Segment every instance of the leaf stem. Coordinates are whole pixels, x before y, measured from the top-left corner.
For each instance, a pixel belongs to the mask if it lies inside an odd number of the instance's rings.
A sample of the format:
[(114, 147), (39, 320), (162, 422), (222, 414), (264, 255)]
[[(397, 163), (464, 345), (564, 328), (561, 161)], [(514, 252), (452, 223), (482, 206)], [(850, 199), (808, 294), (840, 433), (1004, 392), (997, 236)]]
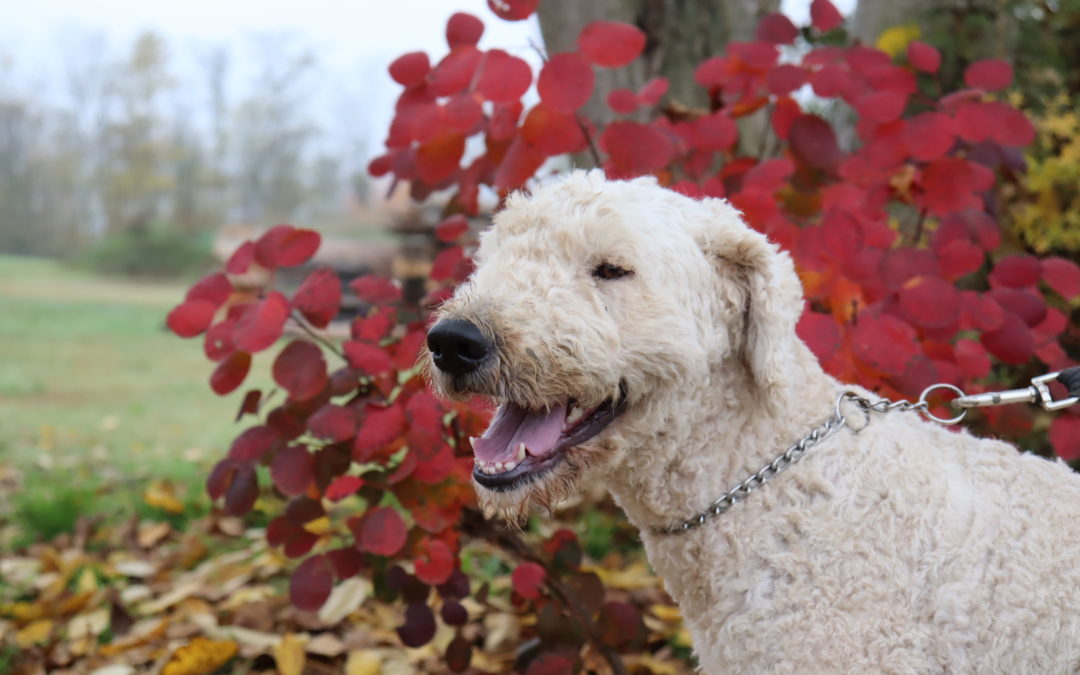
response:
[(311, 325), (295, 309), (289, 314), (294, 321), (311, 339), (320, 344), (346, 362), (348, 361), (343, 352), (339, 347), (314, 331)]

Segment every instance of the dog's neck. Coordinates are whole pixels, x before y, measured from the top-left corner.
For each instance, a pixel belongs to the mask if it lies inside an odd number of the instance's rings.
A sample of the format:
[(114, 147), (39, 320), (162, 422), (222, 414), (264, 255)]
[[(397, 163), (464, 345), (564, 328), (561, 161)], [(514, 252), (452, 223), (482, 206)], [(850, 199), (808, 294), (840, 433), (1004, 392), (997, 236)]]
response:
[(654, 410), (679, 410), (679, 415), (659, 419), (658, 413), (647, 411), (635, 420), (628, 420), (627, 446), (609, 477), (609, 488), (634, 525), (643, 530), (674, 525), (703, 511), (709, 504), (826, 420), (833, 410), (838, 384), (822, 371), (814, 355), (799, 341), (795, 341), (785, 372), (789, 379), (761, 395), (753, 395), (757, 390), (748, 371), (740, 366), (717, 366), (700, 382), (671, 395), (682, 400), (660, 402)]

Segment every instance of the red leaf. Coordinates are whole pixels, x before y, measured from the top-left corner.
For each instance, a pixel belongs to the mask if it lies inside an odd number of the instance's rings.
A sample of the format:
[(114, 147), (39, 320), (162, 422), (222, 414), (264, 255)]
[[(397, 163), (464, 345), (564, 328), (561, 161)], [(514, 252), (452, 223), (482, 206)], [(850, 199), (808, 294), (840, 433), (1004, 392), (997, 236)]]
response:
[(257, 461), (265, 454), (280, 440), (278, 433), (266, 425), (259, 425), (250, 428), (241, 433), (233, 442), (228, 455), (230, 459), (241, 461)]
[(908, 61), (912, 67), (924, 72), (931, 73), (937, 73), (941, 60), (941, 56), (938, 50), (932, 46), (916, 40), (909, 43), (906, 52)]
[(501, 50), (494, 49), (487, 52), (484, 57), (476, 87), (476, 91), (488, 101), (506, 103), (520, 99), (528, 89), (532, 81), (532, 72), (528, 63)]
[(236, 351), (219, 363), (211, 375), (210, 380), (211, 389), (217, 394), (222, 396), (232, 392), (244, 381), (249, 370), (251, 362), (251, 356), (248, 352)]
[(1058, 257), (1051, 257), (1043, 260), (1041, 264), (1042, 268), (1043, 279), (1049, 286), (1066, 300), (1072, 300), (1080, 295), (1080, 268), (1072, 261)]
[(428, 91), (435, 96), (449, 96), (463, 91), (472, 83), (475, 72), (483, 58), (483, 53), (474, 47), (458, 47), (440, 61), (440, 62), (427, 76)]
[(539, 597), (546, 575), (546, 571), (541, 565), (531, 562), (523, 562), (513, 571), (511, 579), (514, 591), (526, 599), (534, 599)]
[(772, 127), (778, 138), (784, 140), (788, 140), (792, 123), (802, 114), (801, 108), (797, 102), (787, 96), (776, 101), (772, 117)]
[(595, 77), (591, 65), (576, 52), (555, 54), (543, 67), (538, 78), (537, 89), (542, 101), (553, 109), (563, 113), (573, 113), (589, 100), (595, 84)]
[(205, 300), (218, 307), (225, 303), (233, 292), (233, 288), (226, 275), (219, 272), (208, 275), (192, 286), (185, 296), (185, 300)]
[(438, 585), (447, 581), (455, 568), (453, 551), (440, 539), (423, 539), (419, 546), (419, 551), (422, 557), (414, 561), (416, 575), (421, 581), (430, 585)]
[(339, 501), (353, 494), (364, 485), (364, 481), (360, 477), (348, 476), (340, 476), (332, 481), (325, 491), (325, 497), (335, 502)]
[(899, 293), (899, 302), (906, 315), (916, 324), (927, 327), (945, 327), (957, 322), (960, 310), (960, 294), (953, 285), (939, 278), (933, 277), (918, 277), (904, 284)]
[(187, 300), (170, 311), (165, 322), (171, 331), (180, 337), (185, 338), (195, 337), (207, 329), (212, 321), (217, 309), (215, 304), (206, 300)]
[(903, 137), (908, 152), (913, 158), (926, 161), (943, 157), (952, 147), (955, 141), (954, 127), (952, 119), (946, 115), (934, 112), (926, 112), (913, 117), (907, 120), (903, 128)]
[(954, 348), (957, 365), (965, 378), (976, 379), (985, 377), (989, 374), (992, 364), (985, 348), (979, 343), (969, 339), (960, 339)]
[(224, 510), (226, 514), (236, 516), (244, 515), (252, 509), (258, 496), (258, 478), (253, 467), (247, 464), (236, 467), (232, 480), (226, 489), (224, 495)]
[(245, 414), (258, 414), (262, 397), (261, 391), (257, 389), (247, 391), (239, 408), (235, 421), (239, 421)]
[(483, 118), (483, 109), (480, 101), (471, 93), (455, 95), (451, 100), (446, 103), (444, 110), (446, 125), (450, 130), (467, 135), (471, 134)]
[(377, 375), (390, 370), (391, 366), (390, 358), (382, 348), (368, 343), (353, 341), (344, 342), (343, 348), (345, 355), (349, 362), (350, 366), (371, 375)]
[(690, 128), (690, 140), (695, 149), (710, 151), (724, 151), (730, 148), (738, 138), (738, 126), (729, 116), (721, 112), (717, 112), (700, 118), (692, 122)]
[(298, 401), (308, 400), (319, 394), (327, 384), (326, 362), (321, 349), (314, 344), (305, 340), (298, 339), (289, 343), (277, 356), (272, 367), (273, 380), (289, 393), (290, 399)]
[(1027, 363), (1034, 356), (1035, 346), (1034, 336), (1031, 331), (1021, 318), (1012, 312), (1006, 311), (1001, 325), (996, 331), (984, 333), (981, 338), (983, 346), (992, 354), (1004, 363), (1018, 365)]
[(416, 164), (417, 174), (420, 179), (431, 185), (435, 185), (451, 177), (458, 169), (465, 147), (465, 138), (460, 134), (444, 134), (419, 146), (416, 155)]
[(355, 462), (362, 463), (370, 460), (372, 456), (398, 438), (405, 429), (405, 415), (400, 405), (394, 405), (383, 407), (370, 404), (365, 407), (365, 412), (353, 444), (352, 456)]
[(1039, 259), (1029, 255), (1012, 255), (1003, 258), (996, 263), (989, 277), (990, 281), (993, 287), (1023, 288), (1029, 288), (1037, 285), (1043, 273), (1042, 266)]
[(460, 214), (456, 214), (445, 219), (435, 229), (436, 238), (440, 241), (447, 243), (452, 242), (469, 230), (469, 226), (468, 221), (464, 215)]
[(667, 92), (669, 88), (669, 83), (666, 77), (653, 77), (642, 86), (638, 92), (637, 96), (641, 103), (649, 106), (656, 105)]
[(1051, 443), (1057, 456), (1066, 461), (1072, 461), (1080, 458), (1080, 417), (1067, 414), (1060, 414), (1051, 424), (1049, 434)]
[(674, 153), (674, 147), (667, 135), (652, 126), (630, 121), (616, 121), (608, 125), (600, 139), (601, 148), (610, 156), (605, 168), (610, 177), (627, 177), (640, 175), (665, 167)]
[(954, 239), (937, 251), (942, 275), (945, 279), (953, 280), (976, 271), (981, 267), (984, 258), (982, 250), (976, 245), (965, 239)]
[(821, 32), (828, 32), (841, 25), (844, 21), (843, 17), (833, 4), (828, 0), (812, 0), (810, 8), (810, 12), (812, 25)]
[(1007, 288), (997, 288), (986, 294), (1003, 308), (1014, 314), (1021, 319), (1029, 326), (1037, 326), (1045, 319), (1047, 311), (1045, 302), (1041, 296), (1030, 290), (1022, 290)]
[(421, 346), (426, 342), (426, 334), (423, 329), (410, 331), (394, 347), (393, 361), (395, 366), (400, 370), (406, 370), (415, 366), (419, 355)]
[(819, 96), (827, 98), (836, 97), (846, 97), (854, 89), (855, 85), (850, 73), (847, 68), (836, 64), (830, 64), (823, 67), (810, 77), (810, 83), (815, 93)]
[(382, 306), (367, 317), (359, 317), (354, 320), (351, 326), (351, 334), (354, 339), (371, 343), (377, 343), (387, 335), (394, 324), (396, 313), (392, 307)]
[(433, 434), (441, 434), (442, 428), (442, 420), (445, 410), (435, 397), (425, 391), (421, 391), (412, 396), (405, 407), (405, 414), (411, 426)]
[(292, 573), (290, 581), (290, 599), (295, 606), (302, 610), (315, 612), (321, 608), (331, 593), (333, 585), (333, 569), (326, 557), (320, 554), (311, 557), (306, 560)]
[(404, 54), (390, 64), (388, 70), (393, 80), (406, 87), (413, 87), (422, 83), (431, 69), (429, 58), (426, 53), (417, 51)]
[(400, 514), (393, 507), (377, 507), (369, 510), (361, 520), (355, 534), (359, 548), (364, 551), (378, 555), (391, 556), (399, 552), (405, 544), (406, 538), (406, 526)]
[(494, 187), (502, 194), (520, 187), (541, 167), (547, 157), (542, 151), (529, 143), (519, 136), (514, 138), (503, 160), (496, 170), (494, 177)]
[(786, 15), (779, 13), (769, 13), (758, 24), (755, 35), (757, 40), (777, 44), (791, 44), (799, 36), (799, 31)]
[(823, 119), (815, 115), (803, 114), (792, 121), (789, 133), (789, 140), (792, 151), (798, 159), (809, 166), (832, 172), (842, 156), (832, 127)]
[(994, 175), (990, 170), (983, 166), (958, 157), (945, 157), (929, 163), (923, 171), (922, 181), (925, 191), (923, 202), (926, 208), (935, 215), (945, 215), (970, 209), (978, 209), (982, 207), (982, 199), (975, 193), (984, 191), (993, 185)]
[(797, 328), (797, 334), (807, 345), (819, 360), (823, 362), (835, 353), (841, 344), (840, 332), (835, 320), (831, 316), (811, 311), (805, 311), (799, 321)]
[(694, 78), (696, 82), (707, 89), (710, 89), (722, 86), (729, 78), (730, 66), (728, 60), (721, 57), (710, 57), (704, 61), (695, 68)]
[(587, 141), (574, 114), (565, 114), (552, 109), (542, 102), (533, 108), (526, 117), (521, 128), (521, 137), (533, 147), (545, 154), (551, 156), (579, 151), (584, 148)]
[(255, 243), (251, 241), (245, 241), (231, 254), (225, 266), (226, 273), (233, 275), (241, 275), (247, 272), (255, 258)]
[(338, 442), (352, 438), (356, 430), (357, 423), (355, 414), (348, 408), (333, 404), (325, 404), (308, 419), (308, 428), (315, 436), (326, 439), (332, 442)]
[(274, 291), (258, 302), (247, 307), (237, 321), (233, 334), (233, 345), (238, 349), (252, 353), (257, 353), (273, 345), (282, 334), (285, 322), (288, 317), (288, 303), (280, 292)]
[(629, 114), (635, 111), (639, 105), (639, 101), (637, 96), (633, 91), (623, 88), (612, 90), (608, 95), (607, 100), (608, 106), (614, 111), (621, 114)]
[(456, 12), (448, 19), (446, 30), (447, 43), (451, 49), (461, 46), (473, 46), (477, 44), (484, 31), (484, 24), (480, 19), (470, 14), (462, 12)]
[(861, 118), (880, 123), (888, 122), (899, 118), (903, 112), (906, 102), (906, 96), (892, 91), (881, 91), (865, 95), (856, 100), (855, 107)]
[(511, 139), (517, 131), (517, 122), (520, 117), (524, 107), (521, 101), (513, 101), (507, 104), (495, 104), (487, 130), (488, 140), (502, 141)]
[(314, 326), (320, 328), (326, 327), (337, 314), (340, 308), (342, 294), (340, 281), (333, 269), (327, 267), (316, 270), (307, 276), (293, 296), (292, 305)]
[(783, 64), (770, 69), (766, 77), (766, 86), (769, 92), (776, 96), (786, 96), (803, 86), (807, 80), (807, 71), (802, 67), (790, 64)]
[(1004, 89), (1013, 81), (1013, 68), (1005, 61), (998, 59), (989, 59), (973, 63), (965, 69), (964, 78), (965, 84), (972, 88), (993, 91)]
[(613, 68), (625, 66), (639, 56), (646, 44), (646, 37), (643, 31), (630, 24), (611, 21), (594, 21), (585, 26), (578, 38), (578, 47), (585, 59), (598, 66)]
[(295, 228), (290, 225), (277, 225), (265, 232), (255, 243), (255, 260), (268, 269), (296, 266), (302, 264), (312, 257), (318, 249), (321, 241), (320, 235), (312, 230)]
[(206, 485), (207, 493), (212, 500), (216, 500), (223, 496), (228, 488), (231, 484), (238, 468), (238, 464), (233, 460), (227, 458), (218, 462), (214, 467), (208, 476)]
[(858, 323), (852, 331), (852, 347), (855, 355), (864, 363), (876, 370), (889, 375), (902, 375), (912, 360), (920, 354), (921, 350), (916, 341), (916, 331), (904, 321), (889, 315), (874, 316), (860, 313)]
[(645, 635), (645, 628), (639, 611), (632, 604), (621, 602), (607, 602), (602, 607), (597, 622), (600, 632), (600, 641), (608, 646), (617, 647), (641, 641)]
[(380, 304), (396, 302), (401, 299), (402, 295), (401, 289), (390, 279), (374, 275), (365, 275), (354, 280), (349, 285), (359, 298), (365, 302), (372, 304)]
[(526, 19), (535, 12), (539, 4), (540, 0), (487, 0), (488, 7), (500, 18), (509, 21), (520, 21)]
[(284, 494), (288, 496), (294, 496), (303, 494), (313, 479), (314, 459), (305, 447), (295, 445), (287, 447), (278, 453), (271, 465), (270, 471), (271, 477), (276, 487)]

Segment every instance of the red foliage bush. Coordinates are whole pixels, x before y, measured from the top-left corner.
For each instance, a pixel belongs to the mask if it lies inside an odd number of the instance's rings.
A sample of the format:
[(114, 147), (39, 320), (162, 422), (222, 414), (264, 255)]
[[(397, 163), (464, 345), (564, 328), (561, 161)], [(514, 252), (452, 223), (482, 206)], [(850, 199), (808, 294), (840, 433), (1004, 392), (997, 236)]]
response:
[[(618, 119), (603, 127), (577, 113), (594, 92), (594, 68), (621, 67), (639, 57), (646, 40), (639, 28), (613, 21), (586, 25), (574, 52), (551, 55), (535, 80), (541, 101), (528, 110), (521, 99), (535, 79), (526, 62), (503, 51), (477, 49), (482, 21), (456, 13), (446, 27), (450, 52), (433, 65), (425, 53), (406, 54), (390, 65), (390, 76), (403, 87), (382, 156), (371, 162), (370, 173), (409, 182), (417, 200), (439, 189), (454, 191), (437, 238), (448, 245), (436, 258), (431, 278), (441, 285), (428, 300), (435, 303), (470, 271), (465, 215), (476, 215), (481, 185), (504, 195), (528, 182), (552, 156), (591, 150), (610, 177), (653, 174), (673, 189), (694, 197), (725, 196), (758, 228), (793, 253), (808, 299), (798, 331), (832, 374), (893, 398), (912, 397), (932, 382), (948, 382), (971, 392), (1016, 385), (1014, 379), (1070, 364), (1059, 339), (1068, 326), (1062, 310), (1080, 294), (1080, 269), (1071, 261), (1005, 254), (995, 212), (994, 188), (1021, 168), (1018, 149), (1031, 141), (1034, 130), (1025, 116), (991, 93), (1008, 86), (1013, 72), (1003, 61), (973, 63), (964, 79), (970, 88), (934, 98), (926, 86), (941, 59), (934, 47), (915, 41), (901, 64), (869, 46), (817, 45), (814, 40), (843, 21), (829, 0), (813, 0), (812, 27), (800, 31), (781, 15), (766, 16), (752, 42), (737, 42), (699, 66), (694, 76), (712, 102), (707, 110), (658, 108), (668, 82), (655, 78), (638, 91), (613, 91), (606, 102), (621, 116), (647, 107), (649, 122)], [(235, 515), (251, 510), (258, 492), (257, 465), (268, 465), (273, 486), (290, 500), (266, 534), (292, 558), (305, 558), (293, 575), (292, 598), (300, 608), (319, 608), (335, 581), (363, 573), (408, 605), (400, 640), (411, 647), (432, 639), (437, 619), (428, 604), (441, 605), (441, 621), (457, 627), (469, 620), (459, 600), (472, 591), (457, 558), (464, 537), (485, 537), (522, 559), (512, 576), (515, 603), (571, 617), (529, 672), (576, 659), (566, 648), (588, 640), (608, 657), (639, 644), (641, 618), (635, 606), (567, 589), (595, 588), (599, 581), (579, 570), (581, 554), (573, 535), (562, 530), (537, 552), (487, 524), (472, 508), (470, 437), (484, 431), (488, 411), (432, 398), (414, 368), (425, 330), (423, 318), (401, 306), (401, 290), (391, 281), (365, 276), (350, 287), (372, 310), (356, 320), (332, 370), (320, 348), (307, 339), (291, 340), (273, 361), (273, 378), (288, 396), (271, 408), (259, 392), (249, 392), (241, 412), (261, 421), (242, 433), (208, 480), (209, 493)], [(324, 327), (337, 312), (342, 288), (330, 270), (312, 273), (291, 299), (274, 290), (257, 297), (238, 296), (220, 272), (200, 281), (167, 319), (180, 337), (206, 336), (206, 355), (218, 364), (210, 382), (219, 395), (239, 387), (254, 355), (276, 344), (289, 318)], [(302, 264), (316, 252), (317, 233), (278, 225), (230, 258), (225, 271), (238, 275), (254, 262), (268, 269)], [(821, 99), (841, 101), (857, 115), (855, 148), (842, 148), (830, 120), (803, 108), (806, 87)], [(766, 157), (739, 153), (739, 118), (766, 110), (777, 149)], [(986, 422), (994, 432), (1013, 437), (1031, 428), (1028, 409), (988, 413)], [(1049, 436), (1063, 457), (1076, 458), (1075, 415), (1055, 419)], [(537, 0), (488, 0), (499, 17), (518, 21), (536, 10)], [(328, 512), (344, 527), (344, 540), (312, 534), (304, 526)], [(470, 646), (459, 638), (447, 650), (447, 665), (458, 671), (469, 664)], [(795, 60), (779, 48), (801, 37), (807, 46)]]

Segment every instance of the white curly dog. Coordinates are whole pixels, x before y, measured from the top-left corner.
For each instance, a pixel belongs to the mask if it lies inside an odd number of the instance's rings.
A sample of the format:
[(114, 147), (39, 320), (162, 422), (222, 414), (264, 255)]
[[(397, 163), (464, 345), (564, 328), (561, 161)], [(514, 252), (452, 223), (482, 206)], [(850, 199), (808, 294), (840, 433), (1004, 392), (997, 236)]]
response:
[(832, 417), (842, 385), (827, 375), (794, 331), (804, 303), (792, 262), (723, 200), (695, 201), (660, 187), (652, 179), (610, 182), (598, 172), (574, 172), (510, 197), (481, 239), (475, 273), (442, 308), (428, 338), (430, 378), (442, 396), (488, 395), (500, 404), (487, 432), (474, 441), (476, 487), (483, 504), (511, 519), (570, 495), (585, 481), (603, 481), (641, 534), (651, 563), (686, 616), (702, 671), (713, 673), (1051, 673), (1080, 671), (1080, 480), (1064, 464), (1017, 452), (1011, 445), (946, 430), (911, 413), (865, 414), (853, 405), (843, 408), (849, 423), (818, 443), (802, 460), (699, 526), (672, 534), (662, 532), (702, 513), (718, 498)]

